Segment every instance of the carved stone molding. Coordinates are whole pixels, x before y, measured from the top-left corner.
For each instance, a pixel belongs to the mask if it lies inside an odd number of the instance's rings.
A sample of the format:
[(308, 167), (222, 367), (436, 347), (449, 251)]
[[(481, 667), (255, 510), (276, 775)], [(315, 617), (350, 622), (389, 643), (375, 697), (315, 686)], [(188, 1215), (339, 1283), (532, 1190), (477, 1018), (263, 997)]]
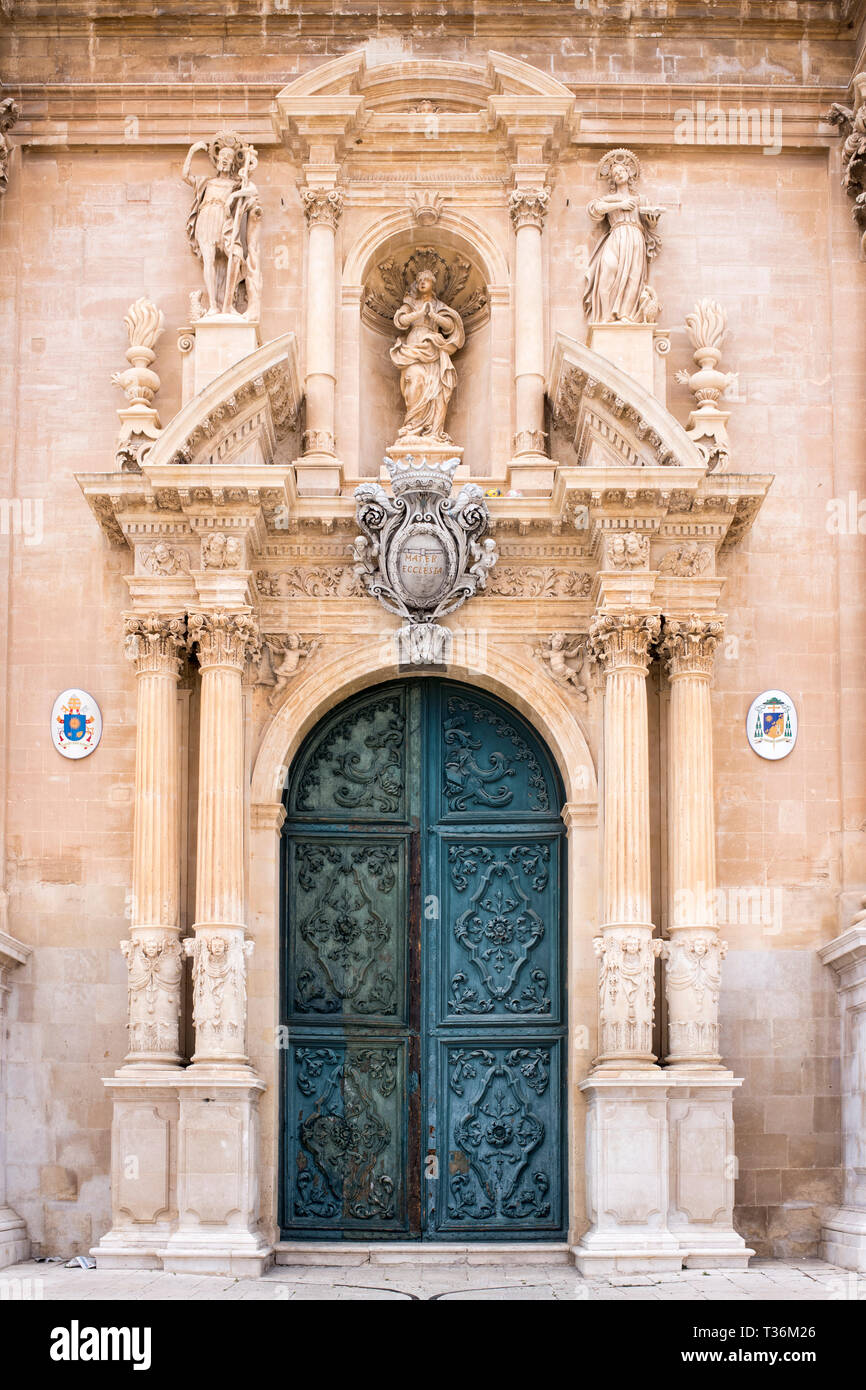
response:
[(170, 930), (142, 929), (133, 931), (131, 938), (121, 942), (120, 947), (128, 966), (128, 1024), (131, 1061), (142, 1054), (168, 1061), (179, 1061), (180, 992), (182, 977), (182, 954), (177, 932)]
[(182, 618), (171, 618), (152, 613), (147, 615), (129, 615), (124, 621), (125, 657), (136, 665), (137, 674), (179, 674), (182, 658), (181, 654), (187, 642), (186, 624)]
[(658, 639), (661, 628), (661, 619), (658, 615), (627, 612), (620, 614), (604, 614), (594, 617), (590, 626), (587, 651), (591, 660), (597, 662), (607, 675), (619, 670), (631, 669), (646, 673), (652, 658), (652, 648)]
[(360, 596), (365, 591), (353, 565), (334, 566), (296, 566), (287, 571), (272, 573), (263, 570), (256, 573), (256, 585), (260, 594), (270, 598), (294, 597), (333, 598), (348, 598)]
[(704, 619), (692, 614), (687, 620), (665, 620), (662, 639), (659, 645), (659, 654), (665, 662), (669, 677), (684, 675), (712, 675), (715, 650), (724, 636), (724, 621)]
[(254, 948), (254, 942), (244, 940), (239, 930), (197, 930), (195, 937), (183, 940), (184, 953), (193, 961), (193, 1019), (196, 1030), (196, 1057), (243, 1056), (246, 1019), (246, 963)]
[(545, 186), (534, 188), (516, 188), (510, 193), (508, 203), (509, 213), (516, 232), (525, 226), (531, 226), (541, 231), (548, 209), (551, 190)]
[(593, 948), (599, 960), (599, 1015), (601, 1054), (606, 1059), (652, 1056), (652, 1031), (654, 1015), (654, 960), (663, 950), (664, 942), (650, 936), (648, 930), (631, 930), (623, 928), (609, 931), (593, 940)]
[(489, 576), (486, 591), (487, 595), (496, 597), (537, 598), (585, 598), (589, 596), (592, 585), (592, 577), (588, 572), (557, 568), (553, 566), (536, 567), (509, 565), (498, 565)]
[(300, 190), (305, 218), (309, 226), (324, 225), (335, 231), (342, 214), (344, 203), (344, 195), (340, 188), (321, 189), (305, 187)]
[(255, 619), (247, 613), (230, 613), (220, 610), (212, 613), (193, 613), (189, 615), (188, 622), (189, 633), (188, 646), (197, 648), (200, 667), (203, 671), (209, 667), (217, 666), (232, 667), (242, 671), (247, 660), (256, 660), (260, 651), (260, 639)]
[(717, 1062), (719, 1053), (719, 1027), (718, 1016), (721, 981), (721, 963), (728, 950), (727, 943), (720, 941), (715, 931), (677, 930), (668, 941), (659, 943), (665, 966), (665, 983), (668, 1006), (668, 1027), (669, 1059)]

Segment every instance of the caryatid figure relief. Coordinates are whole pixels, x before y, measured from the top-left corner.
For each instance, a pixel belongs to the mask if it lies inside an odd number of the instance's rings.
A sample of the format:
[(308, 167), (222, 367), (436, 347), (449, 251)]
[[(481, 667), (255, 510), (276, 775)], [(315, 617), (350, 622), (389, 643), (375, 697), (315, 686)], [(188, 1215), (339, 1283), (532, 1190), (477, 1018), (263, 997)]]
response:
[[(201, 291), (196, 295), (203, 314), (239, 314), (248, 321), (257, 322), (260, 315), (261, 279), (259, 240), (262, 211), (257, 188), (249, 178), (257, 163), (256, 150), (233, 131), (220, 131), (211, 142), (199, 141), (190, 147), (184, 165), (182, 177), (196, 191), (187, 222), (187, 235), (192, 249), (202, 263), (206, 302), (202, 303)], [(193, 158), (199, 151), (207, 154), (216, 172), (211, 175), (193, 175), (190, 170)]]
[(394, 316), (394, 327), (407, 335), (397, 341), (390, 351), (391, 360), (401, 370), (401, 389), (406, 407), (404, 423), (398, 432), (398, 438), (421, 437), (438, 442), (452, 443), (444, 428), (449, 401), (456, 385), (457, 375), (452, 360), (453, 355), (465, 343), (465, 332), (461, 315), (437, 298), (435, 277), (431, 271), (421, 270)]
[(591, 323), (655, 323), (659, 308), (657, 297), (648, 283), (649, 263), (660, 250), (660, 241), (656, 233), (657, 220), (666, 209), (643, 204), (632, 187), (640, 176), (640, 162), (630, 150), (618, 148), (607, 153), (598, 164), (598, 177), (608, 179), (610, 192), (587, 204), (587, 212), (593, 221), (607, 224), (607, 231), (593, 253), (587, 269), (584, 307)]

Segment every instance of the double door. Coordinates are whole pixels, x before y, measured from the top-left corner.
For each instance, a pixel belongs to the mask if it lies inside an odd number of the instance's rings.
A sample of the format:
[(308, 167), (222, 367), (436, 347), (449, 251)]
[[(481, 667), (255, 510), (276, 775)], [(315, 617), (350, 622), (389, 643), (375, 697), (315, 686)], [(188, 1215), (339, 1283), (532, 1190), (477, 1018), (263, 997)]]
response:
[(564, 850), (560, 782), (549, 755), (527, 723), (508, 706), (467, 686), (417, 678), (369, 690), (329, 714), (301, 746), (289, 778), (283, 848), (281, 1227), (285, 1238), (402, 1239), (552, 1239), (565, 1225), (564, 1139), (565, 1013), (561, 900)]

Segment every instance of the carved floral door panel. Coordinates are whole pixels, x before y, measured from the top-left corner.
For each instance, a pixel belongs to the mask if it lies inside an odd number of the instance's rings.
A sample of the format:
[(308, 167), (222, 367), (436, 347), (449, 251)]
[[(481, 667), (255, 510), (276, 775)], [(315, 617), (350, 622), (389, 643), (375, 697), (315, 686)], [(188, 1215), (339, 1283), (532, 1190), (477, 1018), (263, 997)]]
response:
[(563, 851), (560, 786), (549, 756), (521, 718), (491, 697), (440, 680), (418, 679), (369, 691), (340, 707), (310, 735), (295, 761), (288, 788), (284, 851), (283, 1019), (289, 1036), (284, 1053), (282, 1227), (286, 1236), (317, 1233), (348, 1238), (548, 1238), (564, 1229), (564, 1002), (561, 884)]

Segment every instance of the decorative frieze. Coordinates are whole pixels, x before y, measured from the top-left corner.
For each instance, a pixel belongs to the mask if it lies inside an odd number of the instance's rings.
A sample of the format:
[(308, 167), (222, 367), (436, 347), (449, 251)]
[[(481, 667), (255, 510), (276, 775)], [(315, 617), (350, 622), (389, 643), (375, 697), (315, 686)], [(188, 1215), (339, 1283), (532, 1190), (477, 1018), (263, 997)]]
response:
[(614, 532), (606, 538), (604, 567), (614, 570), (646, 569), (649, 563), (649, 536), (633, 530), (622, 532)]
[(687, 540), (665, 553), (658, 566), (660, 574), (686, 578), (698, 577), (709, 569), (712, 563), (712, 554), (709, 548), (700, 546), (696, 540)]
[(256, 586), (260, 594), (268, 598), (297, 597), (326, 598), (353, 598), (363, 593), (364, 589), (354, 565), (334, 566), (293, 567), (289, 570), (276, 573), (258, 571), (256, 575)]
[(185, 549), (172, 547), (163, 541), (157, 541), (148, 549), (143, 549), (140, 554), (141, 565), (149, 573), (155, 576), (172, 577), (188, 573), (190, 569), (189, 555)]
[(516, 188), (510, 193), (508, 203), (509, 213), (516, 232), (525, 226), (529, 226), (541, 231), (548, 211), (551, 190), (545, 186), (533, 188)]
[(592, 575), (588, 572), (569, 569), (559, 569), (554, 566), (539, 567), (508, 565), (498, 565), (489, 576), (486, 591), (489, 596), (532, 599), (543, 598), (588, 598), (592, 585)]
[(241, 566), (243, 559), (243, 544), (240, 538), (220, 532), (214, 532), (201, 536), (201, 561), (203, 569), (235, 569)]

